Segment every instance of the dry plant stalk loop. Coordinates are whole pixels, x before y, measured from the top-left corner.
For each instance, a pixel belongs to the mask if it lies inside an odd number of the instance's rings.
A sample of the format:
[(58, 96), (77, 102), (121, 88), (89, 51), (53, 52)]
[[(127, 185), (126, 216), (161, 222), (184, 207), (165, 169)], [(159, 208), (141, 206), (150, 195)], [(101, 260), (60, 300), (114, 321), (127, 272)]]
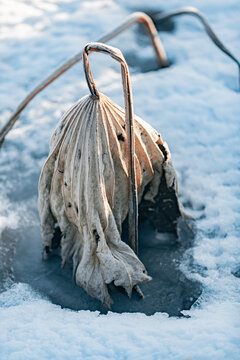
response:
[[(160, 67), (164, 67), (168, 66), (168, 60), (163, 46), (155, 26), (151, 18), (146, 14), (142, 12), (135, 12), (129, 16), (125, 22), (109, 33), (99, 39), (97, 42), (106, 43), (120, 34), (136, 23), (143, 23), (155, 51), (156, 57)], [(5, 138), (18, 119), (21, 113), (25, 108), (35, 97), (39, 93), (78, 62), (82, 60), (82, 51), (81, 51), (66, 61), (34, 89), (29, 94), (20, 104), (0, 131), (0, 146), (1, 146)], [(163, 21), (169, 18), (182, 15), (192, 15), (196, 17), (200, 20), (209, 36), (217, 47), (233, 60), (237, 64), (239, 75), (238, 73), (239, 91), (240, 89), (240, 62), (224, 45), (217, 36), (209, 24), (206, 18), (194, 7), (185, 7), (185, 8), (161, 14), (155, 18)]]
[[(166, 67), (168, 64), (168, 62), (164, 49), (152, 20), (148, 15), (142, 12), (135, 12), (128, 17), (124, 22), (115, 29), (101, 37), (101, 38), (97, 40), (98, 42), (105, 43), (109, 41), (117, 36), (132, 26), (137, 23), (143, 23), (152, 44), (154, 48), (156, 56), (159, 66)], [(34, 89), (28, 94), (26, 98), (22, 101), (14, 112), (3, 127), (0, 132), (0, 147), (3, 143), (5, 138), (10, 130), (11, 130), (18, 119), (21, 113), (26, 107), (35, 97), (38, 94), (78, 62), (82, 60), (82, 49), (80, 52), (66, 61), (52, 73), (42, 82)]]
[(171, 18), (184, 15), (188, 15), (193, 16), (199, 20), (203, 26), (207, 34), (214, 44), (224, 53), (237, 64), (238, 68), (238, 80), (239, 92), (240, 90), (240, 62), (222, 42), (218, 37), (203, 14), (196, 8), (191, 6), (190, 6), (179, 9), (170, 11), (170, 12), (160, 14), (159, 16), (156, 16), (156, 20), (160, 21), (164, 21)]
[(83, 53), (83, 63), (86, 79), (90, 92), (95, 99), (98, 100), (100, 96), (93, 78), (89, 62), (88, 55), (91, 52), (98, 52), (110, 55), (110, 56), (121, 64), (121, 69), (123, 89), (125, 109), (125, 116), (127, 128), (128, 158), (129, 186), (129, 198), (128, 221), (128, 232), (129, 244), (136, 254), (138, 253), (138, 210), (137, 193), (135, 167), (135, 153), (134, 130), (134, 116), (132, 94), (129, 72), (127, 64), (120, 50), (100, 43), (90, 43), (85, 46)]

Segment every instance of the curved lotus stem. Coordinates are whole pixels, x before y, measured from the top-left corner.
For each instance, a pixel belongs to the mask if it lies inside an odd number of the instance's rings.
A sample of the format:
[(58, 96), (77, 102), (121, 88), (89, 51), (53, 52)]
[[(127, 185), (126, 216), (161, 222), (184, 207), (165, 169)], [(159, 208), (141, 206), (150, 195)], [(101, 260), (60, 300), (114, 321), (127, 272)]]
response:
[[(168, 66), (167, 58), (162, 44), (160, 40), (156, 29), (153, 22), (149, 16), (142, 12), (135, 12), (129, 16), (125, 22), (109, 33), (108, 33), (96, 41), (103, 43), (107, 42), (114, 38), (118, 35), (126, 30), (133, 25), (137, 23), (142, 23), (144, 26), (149, 36), (155, 51), (158, 63), (162, 67)], [(22, 101), (0, 132), (0, 147), (8, 133), (12, 128), (19, 117), (21, 113), (34, 97), (64, 73), (74, 65), (82, 59), (82, 49), (80, 52), (66, 61), (58, 68), (52, 73), (42, 82), (30, 92), (28, 96)]]
[(99, 43), (90, 43), (85, 46), (83, 53), (83, 62), (86, 79), (88, 86), (93, 98), (94, 99), (99, 100), (99, 94), (94, 81), (92, 75), (88, 58), (88, 54), (91, 52), (98, 52), (110, 55), (111, 57), (120, 62), (124, 97), (125, 109), (125, 117), (127, 128), (128, 156), (128, 168), (129, 190), (129, 197), (128, 202), (129, 206), (128, 213), (128, 233), (129, 243), (131, 247), (136, 254), (138, 253), (138, 206), (136, 185), (135, 162), (135, 153), (134, 130), (134, 116), (131, 85), (128, 68), (127, 64), (120, 50), (110, 46)]
[[(156, 56), (158, 63), (160, 67), (166, 67), (169, 65), (165, 51), (161, 41), (160, 40), (157, 30), (152, 20), (148, 15), (143, 12), (136, 12), (129, 16), (129, 17), (126, 21), (126, 22), (121, 25), (113, 31), (107, 41), (108, 41), (119, 34), (126, 30), (133, 25), (137, 23), (142, 23), (149, 37), (155, 51)], [(105, 43), (104, 42), (106, 41), (99, 40), (99, 42)]]
[(215, 45), (230, 58), (237, 64), (239, 73), (239, 90), (240, 88), (240, 63), (238, 59), (228, 50), (215, 33), (211, 27), (207, 20), (204, 16), (197, 8), (191, 7), (184, 7), (184, 8), (157, 15), (154, 20), (160, 21), (164, 21), (173, 17), (184, 15), (190, 15), (194, 16), (198, 19), (199, 19), (203, 26), (206, 32)]

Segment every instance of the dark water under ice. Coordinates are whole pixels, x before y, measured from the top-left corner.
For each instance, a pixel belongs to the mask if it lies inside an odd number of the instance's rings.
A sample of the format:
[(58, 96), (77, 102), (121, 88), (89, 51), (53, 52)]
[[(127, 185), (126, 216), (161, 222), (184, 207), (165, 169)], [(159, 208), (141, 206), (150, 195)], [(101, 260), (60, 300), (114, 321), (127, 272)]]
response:
[[(134, 290), (131, 298), (128, 297), (124, 290), (113, 285), (109, 285), (109, 291), (114, 302), (111, 310), (115, 312), (142, 312), (148, 315), (154, 314), (156, 311), (166, 312), (170, 315), (179, 316), (181, 310), (189, 309), (197, 299), (201, 293), (201, 286), (195, 281), (188, 279), (179, 268), (184, 256), (186, 250), (191, 248), (193, 241), (193, 236), (190, 230), (189, 231), (183, 223), (180, 236), (178, 242), (173, 236), (164, 234), (156, 234), (152, 227), (148, 223), (140, 224), (139, 239), (139, 256), (146, 267), (149, 274), (153, 280), (140, 286), (145, 296), (142, 300)], [(15, 282), (21, 282), (29, 284), (36, 290), (56, 304), (75, 310), (97, 310), (105, 313), (106, 311), (98, 301), (89, 297), (86, 292), (75, 284), (72, 278), (72, 270), (70, 266), (61, 269), (61, 260), (59, 256), (53, 254), (48, 261), (42, 261), (41, 256), (42, 249), (40, 231), (39, 226), (31, 226), (20, 229), (12, 230), (6, 229), (2, 234), (0, 242), (3, 244), (9, 243), (14, 237), (15, 250), (12, 248), (11, 256), (12, 262), (7, 265), (12, 266), (13, 278)], [(187, 257), (189, 262), (191, 262), (191, 252), (188, 251)]]

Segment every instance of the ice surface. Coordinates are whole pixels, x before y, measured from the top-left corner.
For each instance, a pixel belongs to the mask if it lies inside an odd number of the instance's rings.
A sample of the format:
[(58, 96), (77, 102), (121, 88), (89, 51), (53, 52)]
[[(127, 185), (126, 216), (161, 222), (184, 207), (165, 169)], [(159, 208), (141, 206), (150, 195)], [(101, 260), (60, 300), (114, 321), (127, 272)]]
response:
[[(124, 290), (111, 284), (109, 287), (109, 292), (114, 302), (111, 309), (115, 312), (135, 312), (139, 311), (149, 315), (151, 315), (158, 311), (165, 312), (173, 316), (182, 316), (181, 310), (188, 310), (197, 299), (201, 293), (201, 285), (193, 279), (188, 279), (184, 273), (179, 269), (179, 265), (186, 250), (191, 248), (193, 241), (192, 233), (183, 226), (179, 240), (182, 242), (176, 242), (175, 236), (167, 234), (160, 234), (156, 235), (149, 223), (140, 224), (139, 231), (139, 257), (146, 267), (153, 280), (147, 283), (141, 284), (141, 289), (145, 296), (142, 300), (135, 291), (129, 299)], [(42, 261), (41, 257), (42, 247), (39, 225), (25, 227), (9, 234), (9, 230), (2, 235), (2, 239), (14, 238), (17, 243), (16, 252), (13, 263), (13, 274), (16, 282), (23, 282), (31, 285), (33, 289), (48, 297), (52, 302), (66, 308), (77, 310), (97, 310), (104, 314), (108, 311), (95, 299), (90, 298), (84, 290), (75, 284), (72, 278), (72, 269), (69, 265), (62, 269), (60, 256), (52, 255), (48, 261)], [(191, 255), (188, 253), (188, 259), (191, 260)], [(123, 239), (127, 238), (125, 233)]]
[[(236, 66), (210, 42), (195, 19), (183, 17), (176, 21), (175, 32), (160, 34), (173, 66), (164, 70), (141, 73), (141, 64), (154, 62), (154, 54), (143, 34), (136, 41), (138, 31), (131, 30), (112, 42), (126, 54), (134, 53), (136, 66), (130, 69), (132, 80), (135, 112), (159, 130), (171, 149), (174, 164), (178, 172), (181, 199), (191, 214), (196, 217), (196, 235), (193, 248), (187, 250), (180, 262), (180, 269), (190, 279), (200, 281), (203, 287), (203, 295), (189, 311), (183, 312), (191, 318), (175, 318), (159, 312), (152, 316), (136, 313), (99, 315), (99, 312), (81, 311), (72, 311), (53, 304), (26, 284), (16, 284), (0, 294), (0, 359), (200, 359), (239, 359), (240, 347), (240, 304), (239, 293), (240, 243), (239, 238), (240, 188), (239, 146), (240, 124), (239, 120), (240, 106)], [(66, 58), (79, 51), (87, 41), (94, 41), (102, 34), (113, 28), (133, 9), (146, 7), (145, 1), (56, 1), (38, 0), (22, 1), (13, 0), (0, 3), (1, 40), (0, 71), (0, 125), (4, 124), (9, 115), (28, 92), (32, 88)], [(22, 116), (0, 151), (0, 231), (25, 231), (29, 227), (37, 226), (39, 221), (35, 212), (37, 181), (41, 167), (47, 155), (49, 138), (61, 115), (72, 103), (87, 93), (81, 64), (78, 64), (36, 98)], [(190, 4), (199, 8), (209, 19), (220, 38), (235, 55), (240, 58), (239, 1), (196, 0)], [(119, 67), (111, 60), (101, 55), (91, 57), (94, 76), (99, 89), (119, 104), (123, 104)], [(149, 9), (170, 10), (187, 4), (181, 1), (172, 0), (166, 3), (150, 0), (146, 4)], [(0, 273), (7, 277), (2, 265), (6, 259), (6, 268), (10, 270), (16, 238), (9, 236), (9, 258), (1, 251)]]

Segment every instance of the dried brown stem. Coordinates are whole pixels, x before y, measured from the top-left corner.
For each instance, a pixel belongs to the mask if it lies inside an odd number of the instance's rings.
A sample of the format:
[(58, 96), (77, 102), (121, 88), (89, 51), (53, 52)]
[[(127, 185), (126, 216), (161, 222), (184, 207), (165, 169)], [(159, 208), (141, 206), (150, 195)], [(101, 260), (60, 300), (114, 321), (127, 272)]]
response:
[[(160, 40), (156, 29), (150, 17), (142, 12), (137, 12), (130, 15), (125, 22), (112, 31), (108, 33), (99, 39), (98, 42), (104, 43), (109, 41), (133, 25), (137, 23), (142, 23), (146, 29), (154, 48), (159, 65), (163, 67), (167, 66), (168, 62), (166, 56), (163, 46)], [(69, 59), (65, 62), (29, 93), (29, 94), (20, 104), (4, 126), (3, 127), (0, 132), (0, 147), (8, 133), (12, 128), (19, 117), (20, 114), (35, 96), (43, 90), (55, 80), (59, 77), (74, 65), (82, 59), (82, 51), (81, 51)]]
[(137, 192), (135, 168), (135, 154), (134, 131), (134, 117), (132, 95), (129, 73), (127, 64), (120, 50), (101, 43), (90, 43), (85, 46), (83, 53), (83, 62), (86, 79), (90, 92), (95, 99), (99, 99), (99, 94), (94, 81), (92, 75), (88, 58), (88, 54), (91, 52), (98, 52), (110, 55), (113, 58), (121, 64), (121, 69), (123, 89), (125, 108), (125, 117), (127, 128), (128, 158), (128, 177), (129, 181), (128, 224), (128, 232), (129, 244), (137, 255), (138, 249), (138, 209)]
[(192, 7), (184, 7), (184, 8), (176, 10), (161, 14), (154, 18), (158, 21), (164, 21), (173, 17), (184, 15), (190, 15), (196, 17), (202, 24), (206, 32), (215, 45), (230, 58), (236, 63), (238, 67), (239, 76), (239, 91), (240, 89), (240, 63), (238, 59), (228, 50), (215, 33), (211, 27), (209, 23), (202, 13), (196, 8)]

